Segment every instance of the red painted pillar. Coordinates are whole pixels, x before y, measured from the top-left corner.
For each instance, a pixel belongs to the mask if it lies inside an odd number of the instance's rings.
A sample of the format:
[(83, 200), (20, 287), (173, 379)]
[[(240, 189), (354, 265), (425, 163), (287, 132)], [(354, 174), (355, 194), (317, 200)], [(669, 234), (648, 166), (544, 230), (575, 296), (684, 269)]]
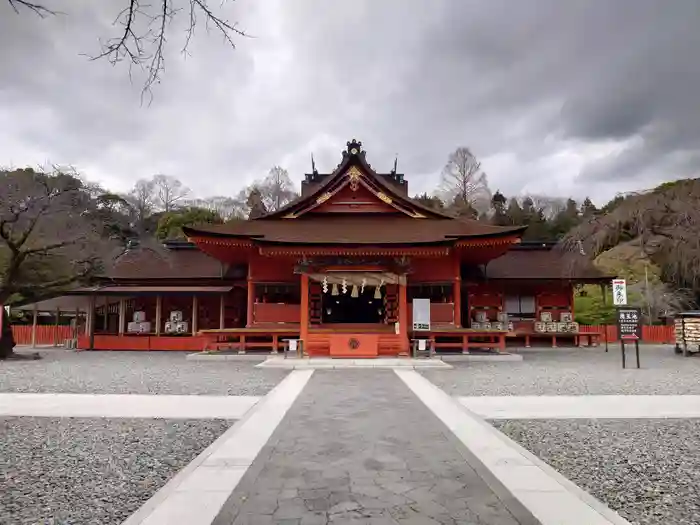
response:
[(302, 342), (304, 354), (307, 353), (309, 318), (309, 279), (307, 274), (303, 273), (301, 275), (301, 287), (300, 310), (300, 338)]
[(455, 256), (455, 270), (453, 287), (454, 321), (455, 327), (461, 327), (462, 323), (461, 322), (461, 270), (460, 259)]
[(408, 325), (407, 327), (408, 317), (407, 313), (408, 311), (407, 294), (406, 283), (404, 282), (398, 284), (399, 292), (399, 310), (398, 315), (400, 342), (401, 353), (408, 353), (409, 349), (408, 332)]
[(253, 281), (249, 278), (247, 282), (247, 317), (246, 326), (251, 327), (254, 322), (254, 315), (255, 293), (255, 285)]

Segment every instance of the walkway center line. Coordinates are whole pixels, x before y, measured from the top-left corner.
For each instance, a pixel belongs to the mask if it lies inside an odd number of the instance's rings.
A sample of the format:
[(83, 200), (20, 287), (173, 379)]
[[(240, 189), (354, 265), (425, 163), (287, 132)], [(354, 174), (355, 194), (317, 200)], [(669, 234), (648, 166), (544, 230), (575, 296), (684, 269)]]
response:
[(431, 411), (440, 419), (491, 474), (544, 525), (629, 525), (629, 522), (589, 494), (584, 491), (550, 467), (477, 416), (471, 413), (452, 398), (415, 371), (394, 370), (394, 371)]
[(309, 380), (313, 371), (293, 371), (238, 422), (213, 443), (176, 475), (122, 525), (210, 525), (219, 513), (248, 468), (270, 437)]
[(54, 394), (32, 393), (1, 393), (0, 398), (0, 416), (67, 417), (159, 418), (178, 419), (241, 419), (261, 398), (256, 396), (167, 395), (97, 394)]

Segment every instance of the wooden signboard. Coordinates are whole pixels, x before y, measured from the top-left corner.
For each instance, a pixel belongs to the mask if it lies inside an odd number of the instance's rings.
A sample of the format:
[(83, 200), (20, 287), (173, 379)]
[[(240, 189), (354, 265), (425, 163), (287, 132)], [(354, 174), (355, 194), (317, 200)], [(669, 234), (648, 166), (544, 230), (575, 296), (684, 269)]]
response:
[(625, 342), (633, 342), (635, 347), (636, 361), (637, 368), (640, 368), (639, 343), (642, 333), (641, 322), (642, 316), (640, 308), (620, 307), (617, 311), (617, 323), (621, 349), (622, 357), (622, 367), (626, 369), (626, 361)]
[(622, 307), (617, 310), (617, 322), (619, 333), (620, 340), (636, 341), (641, 339), (641, 308), (636, 308)]

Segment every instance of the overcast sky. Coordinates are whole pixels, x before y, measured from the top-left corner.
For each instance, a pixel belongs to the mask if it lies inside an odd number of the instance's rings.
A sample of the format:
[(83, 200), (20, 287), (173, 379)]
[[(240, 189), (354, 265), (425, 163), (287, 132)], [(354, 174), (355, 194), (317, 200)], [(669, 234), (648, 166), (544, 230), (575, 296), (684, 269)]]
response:
[(356, 0), (352, 2), (289, 0), (240, 0), (226, 5), (223, 12), (254, 38), (238, 38), (235, 52), (224, 45), (218, 35), (200, 29), (185, 58), (180, 52), (184, 42), (183, 26), (174, 24), (169, 33), (167, 70), (149, 105), (142, 105), (139, 75), (130, 81), (127, 67), (89, 61), (85, 55), (100, 52), (99, 38), (113, 36), (117, 30), (109, 25), (118, 8), (86, 7), (99, 2), (45, 0), (67, 14), (43, 19), (26, 12), (17, 15), (0, 0), (0, 165), (16, 167), (52, 163), (74, 165), (88, 177), (118, 191), (125, 191), (139, 178), (162, 172), (176, 176), (201, 196), (235, 194), (240, 187), (264, 176), (274, 163), (286, 167), (296, 182), (309, 170), (312, 151), (320, 172), (333, 170), (348, 139), (362, 140), (370, 162), (378, 171), (388, 171), (398, 153), (399, 171), (406, 173), (412, 193), (433, 189), (450, 150), (468, 145), (482, 162), (493, 190), (593, 197), (600, 204), (618, 192), (650, 187), (660, 181), (700, 175), (700, 2), (696, 0), (410, 0)]

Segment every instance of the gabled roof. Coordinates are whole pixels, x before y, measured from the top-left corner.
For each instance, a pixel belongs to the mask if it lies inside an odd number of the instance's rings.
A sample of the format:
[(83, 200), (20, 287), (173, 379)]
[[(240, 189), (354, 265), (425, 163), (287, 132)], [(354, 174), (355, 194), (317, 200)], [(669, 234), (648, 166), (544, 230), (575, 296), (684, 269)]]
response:
[(453, 219), (451, 215), (436, 210), (411, 199), (397, 188), (396, 184), (388, 182), (387, 176), (377, 173), (366, 160), (366, 153), (362, 148), (362, 143), (354, 139), (347, 143), (347, 149), (342, 153), (343, 157), (341, 162), (331, 174), (326, 176), (308, 192), (302, 197), (275, 211), (262, 216), (254, 220), (287, 219), (294, 219), (315, 208), (326, 201), (343, 188), (349, 185), (362, 185), (373, 193), (382, 201), (393, 206), (397, 211), (414, 218), (424, 218)]

